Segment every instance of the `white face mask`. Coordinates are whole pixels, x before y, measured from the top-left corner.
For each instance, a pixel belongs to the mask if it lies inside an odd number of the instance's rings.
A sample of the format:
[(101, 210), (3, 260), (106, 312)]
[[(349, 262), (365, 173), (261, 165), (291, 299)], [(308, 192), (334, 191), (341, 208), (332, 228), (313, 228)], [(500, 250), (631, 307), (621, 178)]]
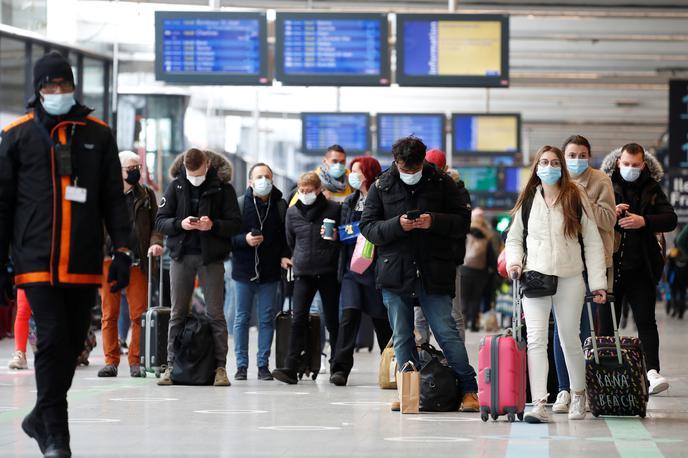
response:
[(260, 197), (264, 197), (268, 195), (271, 191), (273, 186), (271, 180), (266, 177), (263, 177), (253, 181), (253, 188), (254, 194)]
[(642, 168), (638, 167), (625, 167), (621, 166), (620, 169), (620, 173), (623, 179), (627, 182), (633, 182), (637, 180), (640, 176)]
[(422, 177), (422, 169), (417, 172), (412, 174), (402, 173), (404, 172), (399, 172), (400, 176), (400, 179), (406, 184), (410, 186), (412, 186), (418, 183)]
[(206, 174), (205, 174), (201, 176), (190, 176), (188, 170), (186, 175), (187, 179), (193, 186), (197, 187), (202, 185), (206, 179)]
[(298, 196), (299, 194), (299, 200), (305, 205), (312, 205), (315, 201), (318, 195), (314, 192), (307, 193), (303, 193), (299, 191)]
[(74, 92), (68, 92), (70, 93), (54, 94), (45, 94), (41, 93), (42, 98), (43, 98), (41, 102), (46, 112), (54, 116), (59, 116), (67, 114), (75, 104)]

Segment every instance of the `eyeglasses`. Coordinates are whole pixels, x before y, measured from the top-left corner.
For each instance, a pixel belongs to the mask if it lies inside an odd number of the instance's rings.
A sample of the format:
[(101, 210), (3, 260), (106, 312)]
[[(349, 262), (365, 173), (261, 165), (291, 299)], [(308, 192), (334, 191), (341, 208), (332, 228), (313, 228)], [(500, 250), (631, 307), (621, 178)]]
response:
[(50, 94), (54, 94), (60, 92), (70, 92), (74, 90), (74, 86), (72, 82), (68, 81), (61, 81), (59, 82), (48, 82), (44, 83), (41, 87), (42, 92)]
[(140, 170), (141, 168), (141, 166), (139, 165), (134, 165), (136, 166), (122, 167), (122, 169), (128, 171), (126, 172)]
[(551, 161), (547, 159), (541, 159), (538, 163), (539, 166), (545, 167), (549, 166), (554, 167), (556, 168), (561, 167), (561, 162), (557, 159), (551, 160)]

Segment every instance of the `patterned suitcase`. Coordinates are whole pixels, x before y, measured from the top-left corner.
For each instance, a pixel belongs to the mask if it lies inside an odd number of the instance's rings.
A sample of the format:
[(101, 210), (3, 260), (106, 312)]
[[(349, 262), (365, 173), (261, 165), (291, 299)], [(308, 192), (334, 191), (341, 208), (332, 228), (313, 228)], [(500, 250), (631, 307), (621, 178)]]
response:
[(591, 306), (593, 296), (587, 294), (586, 299), (591, 330), (591, 337), (587, 338), (584, 347), (584, 351), (586, 362), (586, 385), (591, 413), (596, 417), (600, 415), (635, 416), (646, 417), (649, 383), (647, 377), (647, 372), (640, 339), (633, 337), (619, 337), (619, 330), (614, 310), (614, 297), (608, 294), (608, 303), (611, 308), (614, 330), (614, 337), (606, 336), (596, 337), (594, 329)]
[[(168, 332), (171, 308), (159, 306), (155, 307), (151, 307), (152, 299), (152, 258), (149, 256), (148, 265), (148, 308), (141, 318), (140, 355), (140, 363), (142, 376), (145, 377), (147, 372), (154, 373), (156, 377), (160, 377), (163, 368), (167, 363), (167, 354)], [(163, 304), (163, 264), (161, 257), (160, 264), (159, 304)]]
[(526, 343), (522, 337), (521, 314), (521, 306), (518, 283), (518, 279), (513, 279), (513, 293), (512, 328), (499, 335), (487, 336), (481, 339), (479, 354), (479, 364), (478, 381), (481, 418), (485, 422), (491, 416), (494, 421), (501, 415), (507, 415), (508, 422), (513, 422), (517, 418), (523, 420), (526, 399), (527, 369)]

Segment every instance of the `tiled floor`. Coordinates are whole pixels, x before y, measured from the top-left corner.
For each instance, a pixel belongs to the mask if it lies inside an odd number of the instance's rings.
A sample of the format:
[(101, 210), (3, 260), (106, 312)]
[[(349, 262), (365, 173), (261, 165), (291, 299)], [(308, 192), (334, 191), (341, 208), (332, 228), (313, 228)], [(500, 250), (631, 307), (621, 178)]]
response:
[[(346, 388), (331, 386), (323, 374), (315, 383), (309, 380), (294, 386), (256, 380), (255, 368), (249, 368), (249, 381), (234, 382), (231, 388), (195, 387), (157, 387), (154, 378), (134, 379), (122, 375), (113, 379), (98, 379), (95, 374), (103, 362), (101, 346), (94, 350), (90, 367), (78, 369), (70, 397), (72, 447), (75, 457), (279, 456), (338, 457), (462, 457), (557, 458), (590, 456), (631, 458), (688, 457), (688, 323), (667, 319), (662, 314), (659, 318), (663, 369), (671, 384), (670, 391), (651, 398), (647, 419), (595, 419), (590, 416), (584, 421), (570, 422), (560, 414), (548, 425), (509, 424), (505, 421), (482, 423), (477, 414), (443, 413), (402, 416), (389, 410), (388, 402), (395, 397), (395, 391), (382, 391), (376, 387), (378, 354), (365, 352), (356, 354), (356, 368)], [(37, 446), (20, 431), (20, 422), (35, 401), (35, 384), (32, 370), (16, 372), (6, 369), (13, 343), (6, 339), (0, 344), (0, 457), (23, 457), (40, 456)], [(469, 353), (475, 362), (480, 334), (469, 334)], [(252, 349), (255, 349), (255, 336), (252, 332)]]

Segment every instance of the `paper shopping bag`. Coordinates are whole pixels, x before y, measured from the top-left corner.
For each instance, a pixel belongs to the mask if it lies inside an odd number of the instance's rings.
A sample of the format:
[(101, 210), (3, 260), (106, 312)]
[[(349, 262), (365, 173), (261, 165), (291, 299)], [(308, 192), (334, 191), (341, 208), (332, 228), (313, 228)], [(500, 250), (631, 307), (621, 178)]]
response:
[(350, 270), (361, 275), (372, 265), (374, 257), (374, 246), (371, 242), (367, 240), (361, 235), (359, 235), (356, 242), (350, 265)]
[(400, 412), (403, 414), (415, 414), (419, 413), (420, 394), (420, 372), (415, 366), (412, 361), (408, 361), (397, 374), (397, 384), (400, 402)]

